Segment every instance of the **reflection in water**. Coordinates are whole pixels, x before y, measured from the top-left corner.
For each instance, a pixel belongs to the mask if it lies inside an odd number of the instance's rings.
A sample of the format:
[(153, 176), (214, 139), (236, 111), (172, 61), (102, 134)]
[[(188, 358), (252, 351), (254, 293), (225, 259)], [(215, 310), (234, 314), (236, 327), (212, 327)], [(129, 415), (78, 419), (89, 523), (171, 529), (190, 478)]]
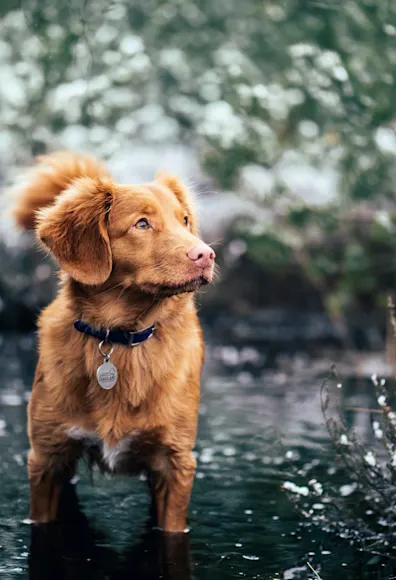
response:
[[(307, 580), (314, 577), (306, 564), (308, 560), (324, 580), (338, 576), (344, 580), (387, 580), (396, 574), (391, 566), (357, 550), (347, 541), (302, 524), (281, 486), (284, 481), (292, 480), (299, 485), (314, 478), (323, 483), (332, 481), (337, 488), (350, 482), (339, 471), (320, 409), (320, 385), (331, 363), (339, 361), (340, 355), (327, 355), (317, 360), (303, 355), (279, 355), (270, 367), (262, 352), (248, 344), (238, 349), (208, 347), (207, 363), (203, 384), (199, 431), (196, 449), (198, 468), (191, 501), (190, 517), (191, 535), (171, 539), (140, 528), (148, 512), (146, 484), (137, 478), (95, 476), (93, 487), (82, 469), (76, 489), (81, 507), (80, 511), (72, 487), (65, 491), (62, 524), (33, 527), (22, 524), (29, 512), (26, 464), (26, 404), (35, 364), (34, 340), (29, 337), (8, 338), (0, 346), (0, 374), (5, 378), (0, 388), (0, 577), (62, 580), (79, 578), (101, 580), (176, 578), (181, 580), (193, 576), (194, 580), (229, 580), (238, 578)], [(376, 405), (372, 382), (359, 376), (352, 366), (338, 366), (344, 377), (342, 390), (337, 388), (349, 427), (356, 428), (364, 441), (370, 445), (373, 436), (368, 414), (358, 410)]]
[(68, 579), (79, 580), (96, 580), (108, 578), (143, 580), (156, 580), (160, 578), (167, 580), (191, 580), (190, 549), (190, 541), (189, 534), (165, 534), (151, 529), (151, 521), (147, 522), (147, 527), (141, 536), (140, 541), (121, 553), (106, 545), (106, 538), (104, 534), (93, 527), (80, 509), (73, 485), (69, 485), (64, 488), (60, 506), (60, 518), (58, 522), (50, 524), (32, 525), (29, 559), (29, 580), (64, 580)]

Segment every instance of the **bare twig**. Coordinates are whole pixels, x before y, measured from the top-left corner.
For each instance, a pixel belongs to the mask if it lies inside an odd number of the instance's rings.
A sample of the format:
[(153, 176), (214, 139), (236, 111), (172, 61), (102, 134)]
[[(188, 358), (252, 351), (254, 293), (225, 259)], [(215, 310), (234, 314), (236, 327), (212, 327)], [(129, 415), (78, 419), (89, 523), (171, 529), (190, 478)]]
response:
[(383, 414), (383, 411), (380, 409), (375, 409), (359, 407), (351, 406), (347, 406), (343, 408), (346, 411), (352, 411), (367, 412), (374, 413)]
[(395, 307), (392, 296), (388, 295), (388, 312), (387, 321), (386, 328), (387, 326), (386, 347), (386, 356), (387, 362), (391, 369), (395, 372), (396, 352), (396, 328)]
[(315, 575), (319, 580), (322, 580), (320, 576), (314, 568), (313, 568), (309, 562), (307, 562), (307, 564), (308, 566)]

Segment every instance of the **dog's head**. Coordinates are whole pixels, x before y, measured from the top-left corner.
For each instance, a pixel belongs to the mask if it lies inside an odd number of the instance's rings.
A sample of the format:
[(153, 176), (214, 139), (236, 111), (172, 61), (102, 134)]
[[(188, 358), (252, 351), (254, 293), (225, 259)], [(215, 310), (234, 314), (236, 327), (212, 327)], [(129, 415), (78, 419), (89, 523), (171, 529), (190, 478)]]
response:
[(160, 296), (168, 296), (183, 292), (195, 291), (202, 285), (212, 281), (215, 255), (213, 250), (197, 237), (197, 223), (191, 196), (188, 190), (176, 177), (161, 173), (153, 183), (137, 186), (116, 185), (110, 181), (81, 178), (74, 181), (71, 187), (59, 196), (53, 205), (38, 212), (37, 232), (39, 239), (53, 254), (63, 270), (80, 283), (88, 285), (101, 285), (111, 277), (121, 281), (123, 285), (137, 287), (142, 291)]

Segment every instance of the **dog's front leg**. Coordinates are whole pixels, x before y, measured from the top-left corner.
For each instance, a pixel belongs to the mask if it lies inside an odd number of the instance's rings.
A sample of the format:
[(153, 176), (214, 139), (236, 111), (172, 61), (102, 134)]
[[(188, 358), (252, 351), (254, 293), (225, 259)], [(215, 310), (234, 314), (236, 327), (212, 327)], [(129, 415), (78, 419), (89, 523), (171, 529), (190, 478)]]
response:
[(170, 457), (166, 472), (164, 474), (167, 488), (157, 495), (158, 513), (159, 517), (158, 522), (159, 527), (168, 532), (182, 532), (186, 529), (188, 509), (195, 473), (196, 465), (196, 461), (191, 452), (175, 453)]
[(31, 448), (28, 458), (28, 468), (30, 488), (30, 519), (36, 523), (46, 523), (51, 522), (57, 519), (60, 493), (65, 480), (71, 478), (73, 474), (75, 466), (75, 462), (64, 465), (54, 465), (53, 457), (45, 455), (40, 455)]

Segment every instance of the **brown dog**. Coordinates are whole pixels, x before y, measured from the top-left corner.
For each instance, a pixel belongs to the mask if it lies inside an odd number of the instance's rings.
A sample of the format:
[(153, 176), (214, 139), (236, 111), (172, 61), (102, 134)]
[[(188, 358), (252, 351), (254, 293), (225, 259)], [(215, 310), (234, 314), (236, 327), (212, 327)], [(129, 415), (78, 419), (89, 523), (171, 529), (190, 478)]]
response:
[(146, 470), (159, 527), (167, 531), (184, 531), (196, 463), (192, 453), (196, 435), (203, 347), (203, 340), (192, 293), (212, 280), (215, 253), (197, 237), (197, 225), (191, 197), (187, 189), (176, 177), (161, 173), (153, 183), (135, 186), (117, 185), (112, 181), (105, 168), (94, 159), (63, 152), (42, 158), (23, 188), (15, 213), (18, 224), (28, 229), (35, 228), (40, 241), (55, 257), (61, 268), (61, 285), (57, 297), (42, 313), (39, 319), (39, 358), (29, 408), (28, 431), (31, 445), (28, 464), (31, 493), (31, 520), (41, 522), (56, 520), (61, 483), (73, 475), (78, 459), (85, 453), (103, 469), (116, 473), (132, 474)]

